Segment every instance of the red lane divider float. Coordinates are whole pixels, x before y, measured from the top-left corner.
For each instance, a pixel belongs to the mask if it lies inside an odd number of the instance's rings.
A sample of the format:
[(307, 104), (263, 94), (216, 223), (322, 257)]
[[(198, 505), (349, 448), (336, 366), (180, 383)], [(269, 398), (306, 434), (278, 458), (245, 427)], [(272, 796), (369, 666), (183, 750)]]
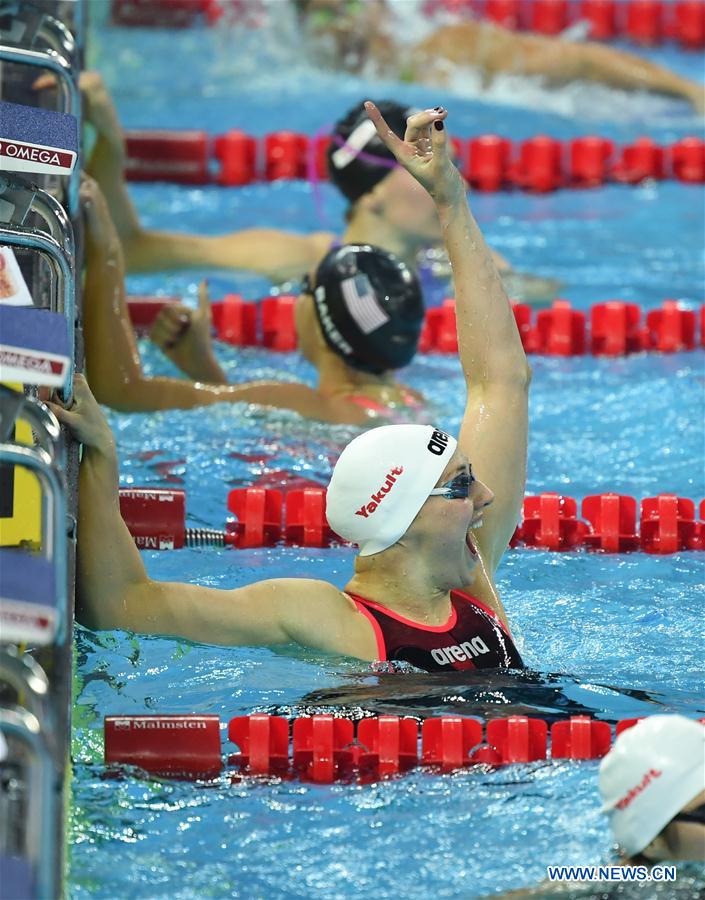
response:
[[(552, 356), (620, 356), (640, 352), (673, 352), (694, 350), (699, 345), (705, 346), (705, 305), (698, 310), (686, 308), (676, 300), (665, 300), (661, 308), (648, 311), (644, 320), (642, 308), (636, 304), (613, 300), (593, 305), (588, 312), (573, 309), (568, 300), (556, 299), (549, 309), (534, 310), (526, 304), (514, 303), (513, 310), (525, 351), (530, 354)], [(294, 312), (296, 297), (289, 295), (265, 298), (258, 302), (245, 301), (238, 295), (230, 294), (211, 304), (214, 330), (216, 338), (234, 346), (261, 346), (281, 352), (292, 352), (297, 346)], [(427, 310), (419, 342), (419, 353), (457, 353), (458, 348), (454, 299), (446, 299), (440, 307)], [(167, 304), (177, 302), (179, 298), (134, 296), (128, 298), (128, 311), (137, 334), (147, 335), (157, 316)]]
[(470, 8), (473, 13), (511, 30), (529, 31), (550, 36), (558, 36), (567, 28), (581, 21), (588, 27), (587, 35), (592, 40), (606, 41), (621, 38), (646, 46), (659, 44), (666, 39), (677, 41), (685, 49), (696, 49), (705, 45), (705, 9), (701, 0), (678, 0), (674, 3), (660, 0), (459, 0), (427, 0), (424, 8), (428, 15), (442, 11), (451, 13)]
[[(133, 487), (120, 490), (120, 511), (139, 549), (164, 550), (212, 545), (256, 548), (278, 545), (324, 548), (334, 543), (346, 543), (330, 529), (325, 513), (326, 491), (325, 487), (307, 487), (286, 492), (260, 487), (244, 487), (229, 491), (227, 506), (236, 518), (228, 522), (225, 530), (186, 527), (186, 507), (184, 491)], [(517, 527), (510, 545), (562, 552), (582, 548), (610, 553), (640, 550), (658, 555), (705, 548), (705, 499), (700, 504), (698, 521), (693, 500), (668, 494), (641, 500), (639, 528), (636, 519), (637, 501), (631, 497), (614, 493), (604, 493), (583, 498), (578, 516), (578, 501), (551, 491), (524, 498), (522, 524)]]
[(214, 25), (224, 13), (227, 4), (221, 0), (111, 0), (111, 21), (113, 25), (125, 27), (148, 27), (187, 28), (202, 24)]
[[(641, 137), (632, 143), (619, 146), (609, 139), (594, 134), (563, 142), (542, 134), (516, 143), (502, 136), (490, 134), (453, 140), (459, 167), (473, 189), (488, 192), (517, 188), (537, 193), (546, 193), (562, 188), (588, 188), (610, 183), (637, 184), (647, 179), (673, 179), (686, 183), (705, 184), (705, 141), (699, 136), (686, 137), (668, 146), (658, 145), (648, 137)], [(129, 180), (241, 186), (255, 182), (306, 178), (312, 156), (317, 179), (327, 179), (326, 151), (331, 140), (327, 136), (311, 139), (298, 132), (278, 131), (257, 139), (240, 130), (234, 129), (213, 139), (205, 131), (129, 130), (125, 132), (127, 155), (125, 174)]]
[[(441, 12), (456, 13), (470, 11), (508, 29), (532, 31), (543, 35), (556, 36), (579, 21), (586, 22), (589, 39), (605, 41), (620, 37), (642, 45), (656, 45), (667, 39), (675, 40), (685, 49), (696, 49), (705, 46), (705, 11), (702, 0), (678, 0), (674, 3), (663, 0), (426, 0), (421, 9), (429, 18)], [(113, 25), (133, 27), (191, 27), (203, 24), (214, 25), (226, 15), (228, 20), (238, 20), (243, 14), (238, 0), (112, 0), (111, 17)]]
[[(607, 755), (613, 743), (611, 724), (580, 715), (548, 725), (544, 719), (516, 716), (488, 720), (485, 725), (477, 718), (446, 716), (425, 719), (420, 726), (415, 718), (386, 715), (353, 721), (328, 715), (295, 718), (291, 725), (286, 718), (262, 714), (234, 717), (227, 725), (227, 737), (239, 750), (227, 755), (226, 764), (231, 777), (254, 776), (292, 778), (315, 783), (330, 783), (341, 780), (367, 782), (397, 776), (421, 765), (441, 774), (480, 764), (496, 766), (547, 760), (595, 760)], [(107, 766), (131, 765), (160, 776), (189, 778), (211, 778), (223, 772), (219, 718), (214, 715), (147, 715), (143, 716), (107, 716), (104, 721), (104, 758)], [(641, 719), (625, 719), (616, 724), (615, 738)]]
[(171, 550), (186, 547), (238, 545), (238, 533), (214, 529), (186, 527), (185, 492), (181, 490), (152, 488), (121, 488), (119, 492), (120, 512), (138, 548), (146, 550)]

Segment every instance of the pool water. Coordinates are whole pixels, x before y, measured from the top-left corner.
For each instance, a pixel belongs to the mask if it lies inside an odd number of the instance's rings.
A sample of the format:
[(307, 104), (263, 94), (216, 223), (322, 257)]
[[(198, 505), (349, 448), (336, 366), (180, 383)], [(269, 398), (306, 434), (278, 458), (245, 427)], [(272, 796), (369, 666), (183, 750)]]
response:
[[(201, 785), (102, 775), (102, 718), (108, 714), (216, 712), (223, 720), (257, 710), (288, 716), (335, 709), (356, 717), (376, 711), (425, 716), (448, 711), (493, 716), (521, 709), (548, 718), (584, 711), (608, 721), (665, 710), (702, 717), (702, 612), (705, 554), (684, 553), (666, 557), (508, 551), (498, 574), (498, 585), (529, 674), (492, 676), (377, 675), (362, 663), (303, 650), (203, 647), (175, 641), (77, 629), (72, 848), (68, 895), (77, 898), (171, 897), (474, 898), (541, 881), (547, 864), (596, 864), (611, 859), (610, 834), (598, 804), (595, 763), (536, 764), (445, 776), (417, 772), (383, 784), (324, 786), (286, 782)], [(666, 143), (702, 127), (681, 103), (580, 86), (548, 93), (535, 84), (494, 86), (489, 102), (479, 99), (471, 78), (443, 92), (314, 71), (283, 41), (235, 27), (195, 32), (123, 31), (97, 25), (93, 50), (127, 126), (202, 127), (215, 134), (239, 126), (256, 135), (287, 126), (310, 134), (367, 93), (447, 106), (457, 135), (493, 130), (519, 139), (543, 132), (565, 139), (591, 131), (625, 142), (645, 132)], [(640, 498), (667, 491), (699, 501), (705, 494), (702, 427), (705, 411), (703, 350), (667, 356), (643, 355), (618, 360), (534, 358), (527, 494), (556, 489), (574, 498), (611, 489)], [(615, 297), (655, 308), (667, 297), (702, 304), (704, 215), (701, 189), (668, 182), (636, 188), (616, 186), (536, 197), (516, 193), (473, 197), (473, 208), (490, 242), (518, 268), (563, 281), (563, 294), (579, 309)], [(121, 455), (121, 484), (184, 487), (190, 524), (223, 527), (228, 490), (263, 478), (274, 485), (284, 471), (325, 484), (337, 455), (356, 430), (307, 422), (292, 413), (267, 413), (242, 405), (144, 415), (110, 415)], [(327, 184), (321, 187), (325, 219), (319, 219), (307, 184), (283, 182), (235, 189), (142, 185), (130, 189), (146, 225), (207, 233), (265, 224), (300, 230), (342, 230), (344, 204)], [(143, 555), (151, 577), (231, 588), (267, 575), (324, 578), (342, 586), (353, 571), (350, 548), (245, 550), (192, 549)], [(417, 358), (403, 378), (427, 395), (437, 424), (456, 434), (465, 387), (458, 360), (444, 355)], [(256, 299), (270, 288), (264, 280), (242, 274), (188, 272), (129, 278), (131, 293), (178, 293), (193, 300), (200, 276), (209, 274), (213, 298), (230, 289)], [(231, 380), (275, 378), (313, 383), (313, 370), (297, 356), (217, 347)], [(702, 80), (700, 58), (666, 47), (647, 54)], [(692, 897), (705, 888), (701, 867), (680, 870), (680, 889)], [(140, 348), (149, 373), (172, 372), (171, 365), (146, 343)], [(439, 282), (436, 300), (449, 290)]]

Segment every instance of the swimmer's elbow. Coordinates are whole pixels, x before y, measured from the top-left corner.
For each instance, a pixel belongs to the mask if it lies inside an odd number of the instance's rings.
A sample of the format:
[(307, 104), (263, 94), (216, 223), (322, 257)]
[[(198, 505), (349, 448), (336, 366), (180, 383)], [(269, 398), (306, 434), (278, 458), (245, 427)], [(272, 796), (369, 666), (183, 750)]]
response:
[(98, 403), (117, 412), (135, 412), (135, 399), (139, 394), (139, 382), (134, 382), (95, 376), (90, 379), (90, 385), (94, 396)]
[(133, 631), (146, 634), (155, 633), (153, 625), (159, 621), (158, 606), (161, 598), (160, 583), (152, 581), (145, 574), (144, 578), (124, 584), (119, 590), (110, 591), (94, 586), (90, 589), (78, 590), (76, 596), (75, 619), (81, 625), (94, 631), (119, 630)]
[[(499, 367), (487, 373), (487, 376), (480, 381), (487, 386), (495, 387), (528, 393), (532, 378), (532, 370), (525, 356), (523, 361), (510, 365)], [(470, 386), (477, 386), (480, 379), (470, 377), (468, 381)]]
[(533, 375), (532, 369), (527, 360), (525, 364), (516, 372), (515, 383), (517, 387), (527, 393), (529, 392), (530, 387)]

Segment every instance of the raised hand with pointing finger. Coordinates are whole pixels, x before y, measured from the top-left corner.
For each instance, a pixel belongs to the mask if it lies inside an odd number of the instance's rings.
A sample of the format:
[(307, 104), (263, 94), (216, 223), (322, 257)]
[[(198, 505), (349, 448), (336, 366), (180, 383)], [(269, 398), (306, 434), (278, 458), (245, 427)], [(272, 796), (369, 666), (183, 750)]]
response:
[(424, 187), (438, 204), (443, 205), (455, 202), (464, 196), (465, 188), (463, 180), (448, 154), (446, 133), (444, 122), (448, 114), (442, 106), (412, 114), (407, 120), (407, 128), (402, 141), (388, 125), (374, 102), (368, 101), (364, 105), (368, 115), (374, 124), (380, 138), (402, 166)]

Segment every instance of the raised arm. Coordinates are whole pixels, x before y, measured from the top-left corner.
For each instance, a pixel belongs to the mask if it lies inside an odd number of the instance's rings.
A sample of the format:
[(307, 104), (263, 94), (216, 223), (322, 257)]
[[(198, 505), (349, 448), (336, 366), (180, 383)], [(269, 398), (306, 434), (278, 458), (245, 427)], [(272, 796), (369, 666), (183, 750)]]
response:
[(458, 398), (466, 404), (459, 437), (459, 448), (467, 455), (476, 476), (494, 492), (495, 500), (485, 513), (483, 528), (476, 533), (477, 543), (490, 575), (495, 571), (518, 521), (525, 483), (528, 422), (528, 392), (530, 372), (511, 307), (489, 249), (468, 206), (464, 183), (448, 155), (443, 121), (447, 114), (440, 108), (425, 111), (409, 118), (403, 142), (387, 126), (377, 108), (371, 103), (366, 107), (380, 135), (397, 159), (429, 192), (436, 203), (454, 276), (459, 352), (467, 387), (467, 398)]
[[(204, 235), (148, 229), (143, 226), (130, 196), (125, 178), (126, 150), (122, 128), (112, 99), (99, 73), (94, 71), (82, 72), (79, 81), (84, 103), (84, 115), (95, 131), (95, 140), (87, 169), (88, 173), (98, 182), (107, 201), (122, 247), (126, 269), (131, 272), (144, 272), (168, 269), (219, 268), (252, 271), (277, 281), (299, 277), (312, 269), (329, 248), (334, 236), (323, 232), (305, 235), (299, 235), (275, 229), (251, 228), (220, 235)], [(54, 76), (42, 76), (34, 85), (37, 90), (56, 87)]]
[(294, 642), (325, 651), (350, 653), (349, 637), (352, 632), (353, 646), (363, 658), (374, 659), (376, 645), (368, 623), (359, 615), (344, 594), (328, 583), (306, 579), (278, 579), (260, 582), (233, 590), (219, 590), (196, 585), (153, 581), (148, 577), (140, 555), (120, 515), (118, 487), (118, 462), (113, 435), (82, 375), (75, 376), (74, 406), (67, 410), (57, 404), (50, 404), (56, 415), (83, 444), (79, 491), (77, 620), (93, 629), (122, 629), (221, 645), (273, 645)]

